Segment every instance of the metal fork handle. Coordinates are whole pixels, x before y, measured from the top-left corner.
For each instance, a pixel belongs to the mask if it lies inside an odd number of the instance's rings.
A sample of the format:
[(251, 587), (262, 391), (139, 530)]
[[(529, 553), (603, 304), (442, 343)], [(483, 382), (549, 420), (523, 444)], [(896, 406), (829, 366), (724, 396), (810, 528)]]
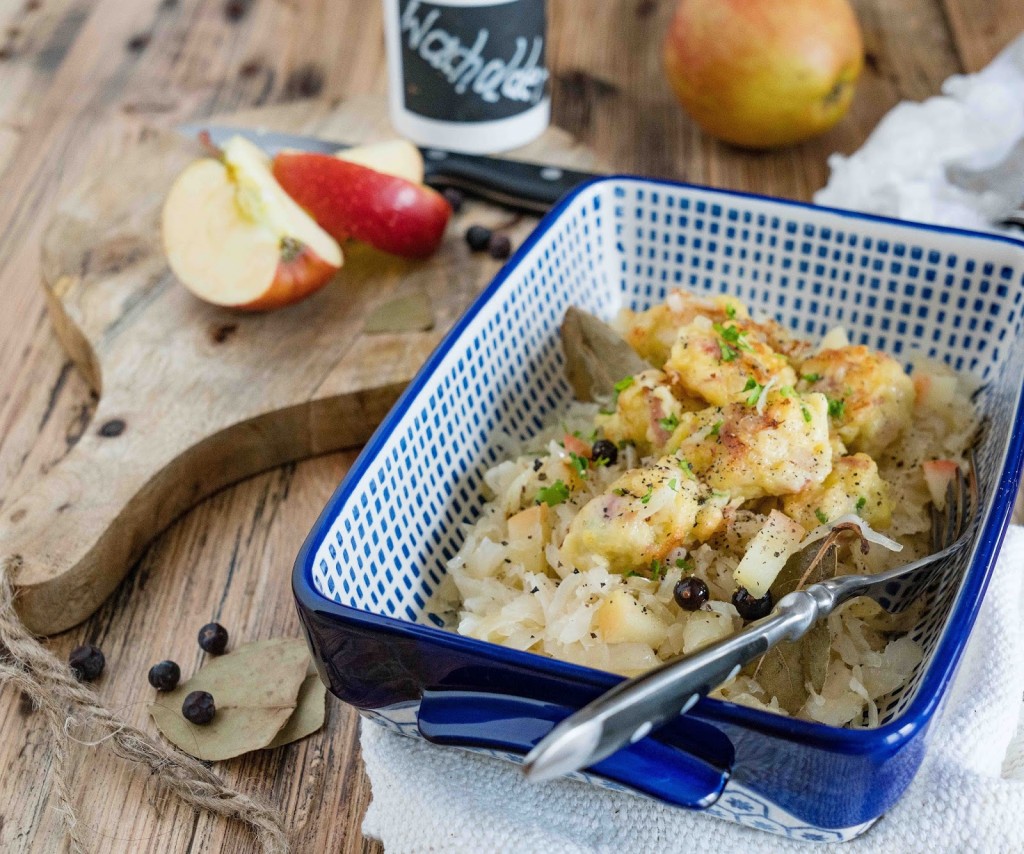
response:
[(624, 681), (558, 724), (527, 756), (524, 763), (527, 776), (534, 780), (546, 780), (593, 765), (627, 744), (634, 743), (689, 709), (703, 696), (738, 673), (743, 667), (783, 640), (796, 640), (851, 596), (856, 586), (848, 577), (828, 580), (788, 594), (780, 599), (772, 613), (739, 632), (684, 658), (676, 659), (637, 677)]

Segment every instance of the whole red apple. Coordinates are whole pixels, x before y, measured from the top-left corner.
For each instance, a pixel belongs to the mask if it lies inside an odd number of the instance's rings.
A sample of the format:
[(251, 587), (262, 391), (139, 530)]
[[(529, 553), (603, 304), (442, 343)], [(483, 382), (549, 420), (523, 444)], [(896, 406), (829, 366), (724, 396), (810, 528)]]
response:
[(863, 43), (859, 25), (847, 0), (680, 0), (663, 48), (667, 78), (683, 107), (706, 132), (724, 141), (749, 148), (769, 148), (798, 142), (831, 128), (848, 110), (863, 63)]

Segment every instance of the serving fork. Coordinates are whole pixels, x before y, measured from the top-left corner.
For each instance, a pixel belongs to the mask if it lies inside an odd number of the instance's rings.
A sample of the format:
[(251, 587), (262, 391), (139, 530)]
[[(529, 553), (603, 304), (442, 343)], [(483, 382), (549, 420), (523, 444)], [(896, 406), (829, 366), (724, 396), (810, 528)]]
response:
[[(937, 568), (967, 543), (978, 500), (974, 458), (966, 475), (959, 466), (947, 486), (943, 510), (931, 506), (931, 554), (877, 575), (842, 575), (788, 593), (779, 600), (770, 614), (730, 637), (619, 684), (555, 726), (527, 755), (523, 765), (527, 778), (540, 782), (593, 765), (621, 748), (639, 740), (693, 706), (705, 694), (737, 675), (744, 666), (783, 641), (798, 641), (819, 621), (850, 600), (867, 595), (892, 614), (906, 609), (932, 581)], [(805, 547), (816, 552), (814, 559), (821, 560), (829, 550), (837, 547), (835, 535)]]

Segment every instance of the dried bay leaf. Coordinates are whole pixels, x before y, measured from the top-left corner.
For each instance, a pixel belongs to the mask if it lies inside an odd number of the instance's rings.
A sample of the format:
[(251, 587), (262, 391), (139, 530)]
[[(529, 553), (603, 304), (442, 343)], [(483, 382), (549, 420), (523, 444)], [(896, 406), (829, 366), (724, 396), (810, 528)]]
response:
[(831, 636), (826, 620), (821, 620), (816, 623), (800, 641), (806, 681), (810, 682), (815, 692), (819, 693), (823, 690), (831, 654)]
[[(150, 712), (158, 728), (167, 739), (192, 756), (205, 760), (223, 760), (268, 746), (296, 710), (299, 691), (307, 676), (309, 658), (306, 643), (300, 639), (276, 639), (245, 644), (226, 654), (213, 659), (189, 679), (174, 690), (160, 695), (150, 707)], [(181, 707), (185, 697), (195, 690), (207, 691), (213, 696), (216, 709), (215, 718), (207, 725), (193, 725), (182, 716)]]
[(326, 688), (311, 664), (307, 675), (300, 687), (295, 711), (266, 748), (271, 749), (285, 745), (303, 738), (319, 730), (325, 722)]
[(433, 310), (427, 295), (422, 291), (416, 291), (412, 293), (396, 297), (376, 307), (369, 315), (364, 325), (364, 331), (369, 334), (400, 333), (431, 330), (435, 323)]
[(768, 698), (774, 697), (778, 699), (779, 705), (792, 715), (806, 702), (807, 692), (804, 683), (804, 674), (799, 645), (788, 642), (782, 642), (770, 650), (755, 663), (748, 666), (749, 672), (764, 689)]
[[(770, 587), (774, 603), (779, 601), (784, 596), (798, 588), (802, 589), (809, 585), (836, 576), (838, 551), (835, 546), (830, 547), (819, 562), (812, 569), (812, 564), (817, 555), (822, 543), (816, 542), (793, 554), (788, 560)], [(801, 587), (800, 580), (805, 579)], [(812, 570), (808, 576), (808, 569)]]
[(592, 401), (613, 395), (615, 383), (625, 378), (648, 369), (652, 366), (638, 355), (632, 348), (613, 328), (596, 317), (574, 306), (567, 309), (561, 328), (562, 345), (566, 363), (566, 376), (578, 400)]

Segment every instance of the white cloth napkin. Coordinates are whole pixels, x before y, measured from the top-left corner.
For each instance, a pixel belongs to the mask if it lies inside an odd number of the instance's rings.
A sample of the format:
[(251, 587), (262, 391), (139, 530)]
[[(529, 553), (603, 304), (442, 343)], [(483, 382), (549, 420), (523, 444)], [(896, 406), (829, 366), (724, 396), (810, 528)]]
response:
[[(364, 834), (382, 840), (389, 854), (408, 852), (616, 852), (703, 851), (726, 852), (824, 850), (820, 844), (792, 842), (703, 815), (566, 780), (539, 785), (527, 783), (515, 765), (457, 750), (440, 749), (363, 722), (360, 744), (374, 795), (363, 824)], [(1024, 606), (1021, 577), (1024, 566), (1024, 529), (1011, 527), (944, 714), (936, 724), (922, 769), (898, 804), (863, 837), (842, 846), (842, 852), (1024, 852), (1024, 728), (1021, 715), (1024, 692)], [(997, 162), (1024, 134), (1024, 36), (978, 75), (952, 77), (943, 87), (944, 95), (919, 104), (903, 103), (889, 113), (859, 152), (849, 157), (833, 156), (831, 180), (814, 199), (823, 204), (971, 228), (990, 228), (989, 218), (1021, 200), (992, 194), (977, 198), (946, 183), (945, 165), (957, 161), (977, 166)]]

